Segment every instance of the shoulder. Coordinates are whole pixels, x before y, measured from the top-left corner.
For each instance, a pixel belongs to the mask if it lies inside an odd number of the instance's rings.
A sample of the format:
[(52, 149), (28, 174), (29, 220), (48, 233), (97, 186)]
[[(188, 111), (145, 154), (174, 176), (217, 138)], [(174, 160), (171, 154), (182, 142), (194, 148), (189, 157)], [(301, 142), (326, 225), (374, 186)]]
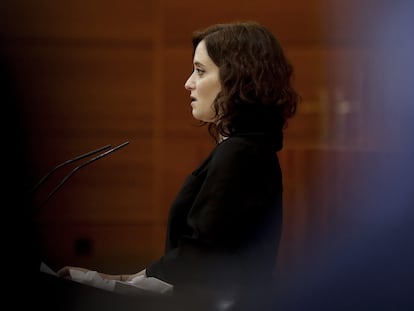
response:
[(219, 144), (217, 146), (214, 154), (216, 157), (219, 156), (231, 157), (237, 155), (249, 153), (253, 153), (257, 148), (257, 144), (252, 141), (252, 140), (245, 137), (237, 136), (233, 136), (226, 139)]
[(262, 139), (257, 139), (256, 137), (242, 136), (231, 136), (219, 144), (216, 148), (213, 154), (211, 161), (213, 165), (223, 165), (234, 166), (241, 165), (252, 164), (266, 158), (270, 155), (275, 155), (275, 153), (271, 152), (270, 149), (266, 148), (264, 143)]

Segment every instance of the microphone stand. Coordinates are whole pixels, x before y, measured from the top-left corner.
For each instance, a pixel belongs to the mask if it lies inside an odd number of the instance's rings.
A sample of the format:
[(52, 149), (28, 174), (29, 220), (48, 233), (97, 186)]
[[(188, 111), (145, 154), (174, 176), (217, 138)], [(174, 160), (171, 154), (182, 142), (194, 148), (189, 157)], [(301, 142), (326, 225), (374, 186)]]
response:
[[(78, 171), (82, 168), (110, 154), (124, 147), (129, 144), (129, 140), (125, 142), (112, 148), (111, 145), (106, 145), (95, 150), (90, 151), (84, 154), (77, 156), (62, 163), (56, 166), (50, 171), (41, 178), (32, 189), (32, 196), (37, 191), (42, 184), (55, 172), (59, 169), (70, 164), (105, 150), (105, 151), (92, 158), (77, 166), (66, 175), (55, 187), (46, 197), (42, 202), (36, 209), (37, 211), (41, 209), (60, 188)], [(107, 150), (109, 148), (112, 149)]]

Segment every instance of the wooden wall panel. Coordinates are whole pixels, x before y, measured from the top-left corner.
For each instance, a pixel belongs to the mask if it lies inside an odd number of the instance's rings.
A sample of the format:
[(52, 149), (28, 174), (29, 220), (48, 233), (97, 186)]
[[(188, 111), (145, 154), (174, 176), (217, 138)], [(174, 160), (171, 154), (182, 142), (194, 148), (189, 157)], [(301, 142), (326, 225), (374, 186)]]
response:
[[(15, 44), (10, 44), (7, 50), (9, 65), (15, 76), (16, 89), (25, 106), (27, 121), (26, 125), (28, 131), (44, 131), (51, 130), (49, 135), (75, 135), (82, 136), (90, 132), (103, 132), (102, 134), (118, 133), (122, 131), (132, 131), (136, 133), (141, 129), (143, 136), (151, 133), (153, 113), (151, 104), (152, 98), (147, 90), (153, 87), (153, 71), (151, 66), (153, 59), (151, 48), (129, 47), (124, 46), (103, 48), (95, 45), (78, 47), (64, 46), (39, 46)], [(116, 126), (110, 124), (115, 120)]]
[(165, 135), (172, 135), (172, 133), (187, 135), (198, 131), (192, 129), (196, 123), (191, 114), (191, 110), (189, 92), (185, 89), (184, 85), (193, 70), (192, 59), (192, 51), (191, 44), (187, 44), (187, 46), (183, 48), (175, 48), (166, 46), (164, 51), (163, 58), (167, 74), (163, 76), (165, 88), (163, 103), (163, 121), (162, 128), (164, 129)]
[(305, 146), (347, 146), (355, 148), (360, 147), (364, 138), (360, 130), (363, 126), (361, 116), (365, 110), (363, 104), (363, 89), (366, 78), (366, 71), (364, 67), (364, 60), (366, 56), (367, 50), (363, 48), (347, 47), (341, 47), (325, 45), (320, 46), (316, 45), (297, 47), (288, 45), (286, 53), (294, 67), (295, 71), (294, 84), (302, 98), (295, 117), (289, 123), (289, 128), (286, 132), (286, 147)]
[(334, 241), (336, 235), (344, 230), (350, 235), (356, 226), (355, 220), (359, 219), (358, 215), (363, 209), (354, 199), (365, 190), (366, 185), (364, 179), (368, 176), (366, 167), (367, 163), (377, 161), (379, 155), (375, 152), (364, 150), (320, 147), (320, 148), (289, 148), (279, 152), (279, 156), (284, 175), (284, 224), (279, 263), (279, 268), (283, 270), (289, 267), (303, 267), (308, 259), (319, 251), (318, 247), (329, 247), (322, 244), (329, 240)]
[(28, 0), (13, 1), (9, 0), (3, 0), (0, 14), (3, 26), (0, 31), (6, 38), (32, 41), (52, 40), (63, 43), (92, 42), (96, 41), (113, 45), (123, 41), (130, 42), (141, 42), (152, 43), (155, 26), (154, 20), (156, 15), (155, 1), (147, 0), (136, 1), (132, 0), (124, 0), (117, 2), (106, 0), (102, 1), (94, 0), (86, 2), (81, 0), (67, 1), (40, 0), (35, 2)]
[(178, 2), (170, 0), (165, 2), (165, 24), (169, 31), (165, 33), (165, 39), (167, 44), (173, 46), (178, 45), (185, 46), (190, 42), (192, 31), (202, 28), (214, 23), (230, 22), (236, 20), (255, 20), (262, 23), (272, 29), (279, 38), (286, 44), (297, 44), (318, 43), (325, 40), (324, 34), (326, 30), (322, 7), (323, 1), (318, 0), (306, 1), (268, 1), (270, 0), (225, 2), (218, 0), (210, 1), (206, 7), (194, 8), (194, 2), (188, 0)]
[(89, 223), (63, 224), (56, 224), (50, 223), (42, 227), (39, 233), (42, 242), (42, 251), (47, 259), (50, 266), (58, 268), (61, 267), (62, 263), (69, 262), (100, 271), (109, 271), (116, 273), (136, 272), (138, 268), (144, 267), (160, 255), (163, 249), (163, 244), (159, 241), (164, 239), (164, 235), (154, 229), (152, 224), (117, 222), (114, 221), (101, 224), (95, 222)]
[[(7, 62), (19, 107), (24, 117), (31, 163), (31, 179), (33, 183), (55, 165), (74, 156), (107, 144), (116, 145), (128, 140), (130, 144), (123, 149), (77, 172), (38, 213), (37, 218), (45, 260), (55, 265), (93, 263), (102, 261), (111, 268), (117, 265), (112, 262), (118, 258), (129, 258), (129, 264), (134, 261), (141, 265), (140, 257), (148, 258), (156, 249), (159, 254), (163, 247), (163, 229), (158, 228), (155, 202), (156, 158), (154, 144), (156, 112), (154, 95), (156, 91), (155, 52), (156, 13), (154, 1), (126, 1), (119, 3), (108, 1), (81, 2), (25, 1), (14, 2), (10, 1), (2, 2), (0, 16), (2, 23), (2, 56)], [(61, 170), (47, 183), (43, 185), (35, 199), (36, 207), (41, 200), (73, 166)], [(87, 238), (97, 248), (87, 256), (74, 252), (74, 244), (78, 236)], [(132, 233), (128, 226), (139, 227)], [(156, 240), (148, 239), (153, 233), (157, 236)], [(144, 247), (149, 252), (143, 255)]]
[[(48, 205), (58, 202), (64, 197), (58, 211), (65, 214), (67, 207), (72, 206), (66, 219), (93, 218), (112, 218), (107, 214), (113, 207), (106, 202), (115, 202), (122, 198), (119, 202), (131, 211), (138, 201), (144, 199), (145, 205), (151, 205), (151, 181), (153, 177), (152, 149), (153, 117), (152, 99), (147, 90), (153, 88), (152, 58), (151, 49), (142, 49), (119, 47), (104, 48), (93, 46), (72, 47), (50, 46), (27, 46), (23, 52), (20, 45), (14, 45), (8, 51), (14, 71), (18, 79), (18, 89), (26, 110), (26, 129), (30, 136), (29, 142), (34, 174), (38, 178), (59, 163), (80, 154), (107, 144), (116, 145), (128, 140), (131, 144), (114, 154), (86, 168), (73, 177)], [(81, 205), (99, 205), (100, 213), (92, 213), (92, 217), (88, 216), (88, 210)], [(129, 218), (134, 216), (130, 212), (125, 211), (120, 218)], [(49, 216), (58, 213), (52, 207)], [(106, 194), (101, 200), (99, 196), (102, 192)], [(137, 207), (135, 213), (142, 216)], [(114, 182), (118, 188), (113, 187)]]

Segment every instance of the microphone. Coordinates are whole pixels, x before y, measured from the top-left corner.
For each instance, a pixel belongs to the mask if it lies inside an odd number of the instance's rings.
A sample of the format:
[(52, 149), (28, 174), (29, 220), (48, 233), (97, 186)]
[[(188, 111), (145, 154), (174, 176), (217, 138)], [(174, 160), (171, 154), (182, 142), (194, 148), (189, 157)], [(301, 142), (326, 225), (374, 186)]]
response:
[[(104, 150), (108, 151), (103, 152), (92, 158), (77, 166), (68, 173), (59, 183), (47, 196), (39, 206), (37, 209), (42, 208), (59, 189), (78, 171), (82, 168), (110, 154), (124, 147), (129, 144), (129, 140), (125, 142), (112, 148), (112, 145), (106, 145), (95, 150), (90, 151), (84, 154), (77, 156), (62, 163), (56, 166), (49, 172), (41, 178), (37, 184), (32, 188), (32, 194), (56, 171), (60, 168), (72, 163), (90, 156), (100, 152)], [(112, 149), (107, 150), (109, 147)]]
[(60, 168), (87, 157), (92, 155), (109, 148), (111, 147), (111, 145), (107, 145), (97, 149), (75, 157), (64, 162), (56, 166), (39, 180), (37, 184), (32, 188), (31, 192), (34, 193), (51, 175)]

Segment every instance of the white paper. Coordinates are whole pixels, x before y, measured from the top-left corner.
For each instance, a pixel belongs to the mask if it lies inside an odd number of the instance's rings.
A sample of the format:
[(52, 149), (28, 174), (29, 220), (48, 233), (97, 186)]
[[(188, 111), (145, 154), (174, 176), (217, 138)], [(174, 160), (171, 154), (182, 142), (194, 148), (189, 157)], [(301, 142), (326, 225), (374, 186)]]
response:
[(117, 281), (117, 285), (119, 283), (126, 283), (131, 286), (150, 292), (154, 293), (169, 294), (171, 293), (173, 289), (172, 285), (154, 277), (148, 277), (141, 275), (136, 277), (130, 281), (124, 282)]
[(112, 291), (114, 290), (115, 284), (115, 280), (111, 280), (103, 279), (99, 274), (97, 271), (90, 271), (86, 272), (86, 273), (78, 270), (70, 269), (69, 271), (72, 280), (81, 283), (96, 287), (107, 290)]
[[(88, 285), (106, 290), (129, 295), (140, 294), (163, 294), (168, 295), (172, 293), (173, 285), (172, 285), (154, 277), (148, 277), (141, 275), (134, 278), (130, 281), (123, 281), (103, 279), (97, 271), (89, 271), (85, 272), (74, 269), (70, 269), (69, 271), (71, 279), (76, 282)], [(42, 262), (40, 267), (40, 271), (57, 276), (55, 272), (45, 264)]]

